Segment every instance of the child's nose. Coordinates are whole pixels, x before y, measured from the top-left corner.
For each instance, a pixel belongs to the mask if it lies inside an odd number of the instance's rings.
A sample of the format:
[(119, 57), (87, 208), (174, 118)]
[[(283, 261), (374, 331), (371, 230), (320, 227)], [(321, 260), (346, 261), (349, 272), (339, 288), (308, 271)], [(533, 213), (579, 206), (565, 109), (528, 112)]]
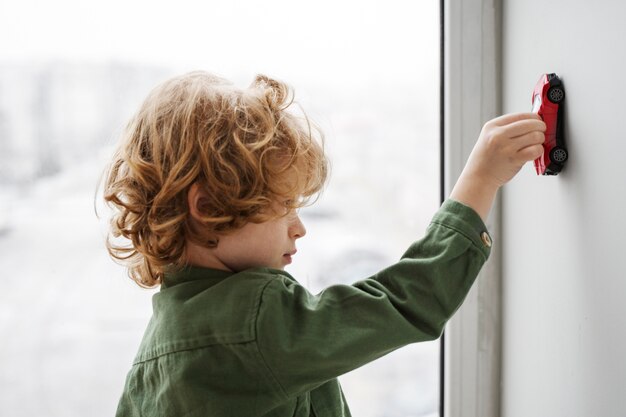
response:
[(291, 238), (292, 236), (295, 240), (296, 239), (303, 237), (306, 233), (306, 229), (304, 225), (297, 214), (295, 216), (291, 225), (290, 230)]

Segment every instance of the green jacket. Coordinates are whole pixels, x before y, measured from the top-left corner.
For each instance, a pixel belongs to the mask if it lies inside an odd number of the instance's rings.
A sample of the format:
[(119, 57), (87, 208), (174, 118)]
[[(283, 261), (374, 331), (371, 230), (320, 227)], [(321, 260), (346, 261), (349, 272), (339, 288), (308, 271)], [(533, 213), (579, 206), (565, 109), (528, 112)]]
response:
[(484, 224), (474, 210), (448, 199), (435, 215), (424, 238), (411, 245), (399, 262), (353, 285), (333, 285), (314, 296), (285, 271), (257, 267), (237, 273), (192, 267), (166, 276), (160, 290), (153, 298), (153, 314), (126, 382), (117, 412), (118, 417), (129, 416), (214, 417), (309, 416), (324, 417), (351, 416), (339, 384), (336, 378), (407, 344), (438, 339), (447, 321), (459, 307), (489, 254), (491, 243)]

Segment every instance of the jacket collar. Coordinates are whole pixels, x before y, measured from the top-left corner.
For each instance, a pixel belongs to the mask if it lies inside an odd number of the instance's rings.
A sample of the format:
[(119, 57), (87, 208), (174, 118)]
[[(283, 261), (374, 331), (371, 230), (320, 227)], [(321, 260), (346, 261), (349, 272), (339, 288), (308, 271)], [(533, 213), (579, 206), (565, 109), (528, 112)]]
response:
[(180, 268), (170, 270), (165, 272), (161, 286), (162, 289), (170, 287), (181, 283), (200, 280), (205, 280), (214, 281), (215, 284), (235, 274), (235, 272), (188, 265)]

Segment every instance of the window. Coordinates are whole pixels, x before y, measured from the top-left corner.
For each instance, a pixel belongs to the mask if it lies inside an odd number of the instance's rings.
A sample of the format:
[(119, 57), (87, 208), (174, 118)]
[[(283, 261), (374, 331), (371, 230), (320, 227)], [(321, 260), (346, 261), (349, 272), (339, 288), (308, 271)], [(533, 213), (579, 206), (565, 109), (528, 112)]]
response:
[[(285, 80), (295, 88), (297, 101), (324, 132), (333, 168), (331, 182), (318, 202), (300, 213), (308, 231), (289, 271), (314, 292), (334, 283), (352, 283), (397, 260), (412, 241), (421, 237), (439, 202), (439, 3), (402, 1), (292, 2), (285, 0), (199, 3), (131, 2), (112, 1), (97, 5), (68, 0), (46, 4), (32, 0), (12, 4), (0, 18), (0, 254), (0, 266), (5, 276), (0, 303), (0, 337), (3, 341), (0, 380), (0, 414), (65, 416), (112, 415), (128, 369), (150, 314), (150, 291), (139, 290), (108, 257), (101, 240), (106, 225), (96, 221), (93, 209), (94, 189), (119, 130), (152, 86), (169, 76), (194, 69), (206, 69), (246, 86), (257, 72)], [(406, 347), (341, 378), (353, 414), (366, 417), (438, 416), (439, 396), (439, 343), (433, 342)]]

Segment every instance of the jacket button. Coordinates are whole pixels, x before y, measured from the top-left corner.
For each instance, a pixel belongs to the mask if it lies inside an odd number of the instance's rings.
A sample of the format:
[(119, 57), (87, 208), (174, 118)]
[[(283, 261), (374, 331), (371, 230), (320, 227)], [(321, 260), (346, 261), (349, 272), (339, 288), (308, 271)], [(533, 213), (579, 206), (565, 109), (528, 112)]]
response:
[(485, 246), (489, 248), (492, 246), (492, 242), (491, 238), (487, 232), (482, 232), (481, 235), (481, 239)]

